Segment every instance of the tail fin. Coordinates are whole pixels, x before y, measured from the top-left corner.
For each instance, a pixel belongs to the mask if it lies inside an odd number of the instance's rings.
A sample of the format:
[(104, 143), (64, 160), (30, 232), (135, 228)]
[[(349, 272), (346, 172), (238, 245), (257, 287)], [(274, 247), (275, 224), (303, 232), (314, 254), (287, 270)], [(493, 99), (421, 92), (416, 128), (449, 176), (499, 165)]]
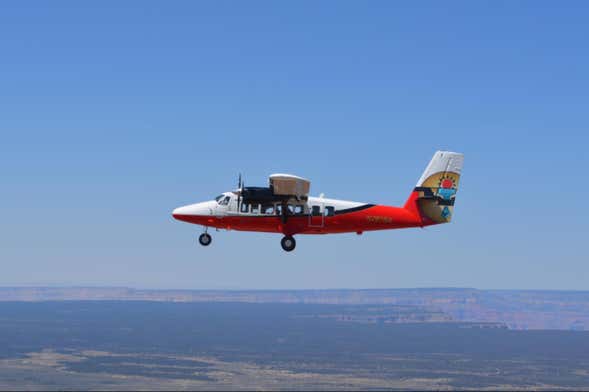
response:
[(459, 182), (464, 159), (464, 155), (460, 153), (441, 151), (437, 151), (419, 180), (414, 190), (405, 205), (405, 208), (419, 215), (424, 225), (450, 222), (452, 217), (455, 200), (455, 196), (458, 189)]

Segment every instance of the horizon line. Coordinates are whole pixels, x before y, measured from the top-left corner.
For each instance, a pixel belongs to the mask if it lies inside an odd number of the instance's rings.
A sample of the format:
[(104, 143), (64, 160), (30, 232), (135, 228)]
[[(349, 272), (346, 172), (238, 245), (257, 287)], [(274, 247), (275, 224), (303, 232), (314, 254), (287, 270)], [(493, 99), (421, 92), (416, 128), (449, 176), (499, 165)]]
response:
[(139, 291), (203, 291), (244, 292), (269, 292), (292, 291), (308, 292), (313, 291), (373, 291), (396, 290), (456, 290), (465, 291), (469, 290), (478, 291), (513, 291), (530, 292), (539, 291), (562, 292), (589, 292), (589, 289), (570, 289), (536, 288), (532, 289), (510, 288), (505, 289), (465, 287), (447, 286), (402, 287), (376, 288), (144, 288), (128, 286), (94, 285), (57, 285), (53, 286), (45, 285), (26, 285), (6, 286), (0, 285), (0, 290), (11, 289), (121, 289)]

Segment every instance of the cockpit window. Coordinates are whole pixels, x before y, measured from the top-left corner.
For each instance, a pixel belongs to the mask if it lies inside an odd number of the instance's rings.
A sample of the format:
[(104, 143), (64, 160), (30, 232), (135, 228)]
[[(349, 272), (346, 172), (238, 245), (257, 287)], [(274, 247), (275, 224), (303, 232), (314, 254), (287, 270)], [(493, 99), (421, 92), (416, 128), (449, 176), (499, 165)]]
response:
[(225, 198), (219, 201), (219, 204), (222, 205), (226, 205), (228, 204), (230, 200), (230, 196), (226, 196)]
[(224, 196), (224, 194), (222, 194), (220, 195), (216, 197), (215, 196), (215, 201), (220, 202), (220, 201)]

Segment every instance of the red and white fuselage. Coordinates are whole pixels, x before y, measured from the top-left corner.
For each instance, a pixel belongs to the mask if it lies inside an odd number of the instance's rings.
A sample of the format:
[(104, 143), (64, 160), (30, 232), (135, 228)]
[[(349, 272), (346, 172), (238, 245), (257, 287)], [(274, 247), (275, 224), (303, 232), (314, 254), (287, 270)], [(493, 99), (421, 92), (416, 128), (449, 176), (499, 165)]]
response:
[[(286, 235), (303, 234), (322, 234), (354, 232), (424, 226), (420, 216), (410, 209), (317, 197), (309, 197), (306, 203), (297, 204), (293, 202), (287, 204), (288, 211), (285, 223), (281, 214), (277, 213), (281, 203), (276, 203), (271, 207), (267, 205), (251, 206), (244, 212), (237, 210), (237, 195), (232, 192), (225, 192), (219, 201), (214, 200), (190, 205), (178, 208), (173, 211), (173, 217), (181, 221), (219, 229), (281, 233)], [(220, 204), (225, 198), (229, 198), (227, 204)], [(313, 215), (313, 210), (319, 211)]]

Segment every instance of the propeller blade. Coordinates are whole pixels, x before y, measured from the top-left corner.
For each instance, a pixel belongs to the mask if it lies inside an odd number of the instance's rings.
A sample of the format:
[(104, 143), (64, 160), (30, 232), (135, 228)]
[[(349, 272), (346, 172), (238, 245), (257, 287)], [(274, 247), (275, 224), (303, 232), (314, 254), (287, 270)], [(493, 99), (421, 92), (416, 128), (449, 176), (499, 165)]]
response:
[(240, 210), (241, 200), (243, 188), (243, 184), (242, 177), (241, 173), (239, 173), (238, 178), (238, 190), (237, 209), (238, 213)]

